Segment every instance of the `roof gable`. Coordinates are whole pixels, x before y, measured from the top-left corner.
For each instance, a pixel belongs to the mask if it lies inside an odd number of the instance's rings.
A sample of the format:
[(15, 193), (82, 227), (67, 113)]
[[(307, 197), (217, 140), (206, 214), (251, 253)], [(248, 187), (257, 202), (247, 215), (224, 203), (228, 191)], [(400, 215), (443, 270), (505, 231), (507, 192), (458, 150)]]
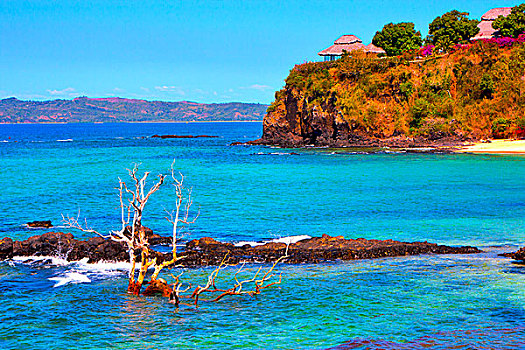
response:
[(510, 7), (502, 7), (500, 8), (494, 8), (485, 13), (481, 18), (483, 20), (488, 21), (492, 21), (496, 19), (500, 16), (506, 16), (510, 15), (512, 8)]

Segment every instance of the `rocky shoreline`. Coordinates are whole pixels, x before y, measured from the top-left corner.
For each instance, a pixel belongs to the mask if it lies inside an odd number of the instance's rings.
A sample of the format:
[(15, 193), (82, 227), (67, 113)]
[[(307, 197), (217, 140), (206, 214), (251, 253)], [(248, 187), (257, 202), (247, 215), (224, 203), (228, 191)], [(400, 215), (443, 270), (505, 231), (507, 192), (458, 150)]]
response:
[(422, 148), (429, 148), (440, 151), (452, 151), (462, 146), (467, 142), (473, 142), (469, 139), (455, 138), (450, 137), (434, 139), (428, 139), (420, 137), (408, 137), (403, 135), (386, 138), (374, 138), (355, 134), (349, 135), (344, 139), (333, 139), (327, 138), (320, 140), (312, 140), (305, 137), (298, 138), (294, 137), (288, 137), (276, 131), (272, 132), (266, 131), (260, 139), (247, 142), (246, 144), (253, 145), (258, 145), (277, 146), (289, 148), (316, 147), (347, 148), (357, 147), (370, 148), (395, 148), (408, 150)]
[(321, 144), (305, 144), (304, 142), (285, 139), (276, 139), (264, 137), (256, 140), (244, 142), (233, 142), (229, 146), (268, 146), (286, 148), (315, 148), (360, 149), (377, 149), (377, 151), (372, 151), (367, 153), (375, 153), (385, 149), (408, 153), (454, 153), (464, 147), (467, 141), (456, 139), (430, 140), (400, 137), (384, 139), (368, 139), (364, 138), (350, 142), (329, 142)]
[[(293, 264), (306, 263), (317, 263), (340, 260), (347, 260), (368, 259), (426, 254), (472, 254), (482, 252), (477, 248), (468, 246), (460, 247), (453, 247), (424, 242), (402, 242), (391, 240), (346, 239), (341, 236), (335, 237), (324, 235), (289, 244), (287, 257), (284, 262)], [(14, 241), (10, 238), (0, 239), (0, 260), (5, 260), (17, 256), (58, 256), (70, 261), (76, 261), (87, 258), (89, 263), (94, 263), (104, 261), (128, 261), (129, 257), (126, 247), (122, 244), (99, 237), (94, 237), (87, 240), (76, 240), (71, 233), (49, 232), (34, 236), (22, 241)], [(179, 255), (185, 257), (177, 263), (187, 267), (215, 266), (219, 264), (227, 254), (229, 263), (238, 263), (243, 261), (249, 263), (271, 263), (286, 254), (287, 244), (272, 242), (256, 246), (245, 245), (241, 246), (217, 241), (212, 238), (206, 237), (201, 239), (189, 241)], [(150, 234), (150, 241), (152, 245), (169, 244), (170, 238)], [(171, 254), (156, 252), (157, 259), (162, 261), (171, 259)]]

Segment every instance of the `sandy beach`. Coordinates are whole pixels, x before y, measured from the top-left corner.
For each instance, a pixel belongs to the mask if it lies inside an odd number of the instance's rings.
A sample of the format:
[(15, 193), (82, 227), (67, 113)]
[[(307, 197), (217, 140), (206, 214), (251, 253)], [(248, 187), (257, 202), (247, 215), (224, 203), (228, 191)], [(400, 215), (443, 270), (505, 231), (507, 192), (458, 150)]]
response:
[(497, 154), (525, 154), (525, 140), (490, 140), (490, 141), (474, 143), (475, 144), (468, 144), (458, 149), (456, 152), (461, 153), (474, 153)]

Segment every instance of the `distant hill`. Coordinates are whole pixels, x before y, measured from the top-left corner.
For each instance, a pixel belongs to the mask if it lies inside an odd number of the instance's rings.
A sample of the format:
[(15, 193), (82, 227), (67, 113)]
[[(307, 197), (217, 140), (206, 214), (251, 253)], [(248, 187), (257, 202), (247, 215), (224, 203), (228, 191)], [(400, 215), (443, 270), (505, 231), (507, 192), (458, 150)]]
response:
[(54, 122), (111, 122), (158, 121), (223, 121), (232, 120), (237, 121), (262, 120), (268, 106), (263, 104), (241, 103), (204, 104), (184, 101), (180, 102), (147, 101), (143, 100), (112, 97), (113, 98), (96, 98), (80, 97), (72, 100), (26, 101), (10, 98), (0, 100), (0, 123)]

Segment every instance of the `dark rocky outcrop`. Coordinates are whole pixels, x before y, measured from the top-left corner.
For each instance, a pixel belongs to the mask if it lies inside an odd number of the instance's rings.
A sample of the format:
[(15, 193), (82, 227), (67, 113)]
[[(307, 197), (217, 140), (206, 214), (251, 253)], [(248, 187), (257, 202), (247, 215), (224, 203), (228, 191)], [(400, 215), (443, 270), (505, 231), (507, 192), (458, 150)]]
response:
[[(289, 246), (287, 263), (317, 263), (326, 261), (366, 259), (425, 254), (465, 254), (478, 253), (481, 251), (474, 247), (453, 247), (424, 242), (415, 242), (411, 243), (388, 240), (346, 239), (341, 236), (336, 237), (324, 236), (300, 241)], [(124, 244), (96, 237), (85, 240), (76, 240), (71, 233), (50, 232), (45, 234), (31, 237), (23, 241), (14, 241), (9, 238), (5, 238), (0, 241), (0, 259), (4, 260), (16, 256), (29, 256), (33, 255), (50, 256), (61, 256), (70, 261), (75, 261), (85, 258), (90, 262), (105, 261), (128, 261), (128, 254)], [(249, 245), (236, 246), (231, 243), (224, 243), (208, 237), (197, 240), (193, 240), (187, 243), (184, 252), (179, 252), (180, 256), (186, 256), (178, 263), (191, 267), (217, 265), (228, 255), (229, 263), (237, 263), (241, 261), (257, 263), (274, 261), (286, 254), (286, 244), (273, 242), (253, 247)], [(158, 262), (171, 259), (171, 255), (156, 252)]]
[(124, 245), (120, 243), (105, 239), (101, 237), (94, 237), (87, 240), (76, 240), (71, 233), (49, 232), (45, 234), (33, 236), (23, 241), (13, 241), (9, 238), (4, 238), (1, 242), (0, 247), (0, 259), (4, 259), (16, 256), (57, 256), (64, 257), (70, 261), (77, 261), (88, 257), (88, 262), (94, 262), (106, 260), (120, 261), (124, 261), (128, 259), (128, 254)]
[(508, 253), (500, 254), (503, 256), (511, 258), (517, 260), (521, 261), (525, 261), (525, 247), (523, 247), (518, 250), (518, 251), (512, 253)]
[[(300, 241), (289, 246), (287, 263), (317, 263), (327, 261), (366, 259), (425, 254), (467, 254), (481, 252), (476, 247), (451, 247), (425, 242), (417, 242), (411, 243), (388, 240), (346, 239), (341, 236), (336, 237), (324, 236)], [(271, 262), (286, 254), (286, 243), (269, 243), (253, 247), (247, 245), (237, 247), (230, 243), (222, 243), (210, 238), (203, 238), (199, 240), (194, 240), (187, 243), (186, 250), (183, 254), (188, 257), (182, 263), (191, 266), (217, 265), (227, 252), (230, 257), (230, 262), (235, 263), (240, 261), (255, 262)]]
[(0, 240), (0, 259), (5, 260), (13, 257), (13, 241), (11, 238), (7, 237)]
[(46, 220), (44, 221), (34, 221), (26, 223), (27, 226), (33, 228), (49, 228), (53, 227), (52, 223), (50, 220)]

